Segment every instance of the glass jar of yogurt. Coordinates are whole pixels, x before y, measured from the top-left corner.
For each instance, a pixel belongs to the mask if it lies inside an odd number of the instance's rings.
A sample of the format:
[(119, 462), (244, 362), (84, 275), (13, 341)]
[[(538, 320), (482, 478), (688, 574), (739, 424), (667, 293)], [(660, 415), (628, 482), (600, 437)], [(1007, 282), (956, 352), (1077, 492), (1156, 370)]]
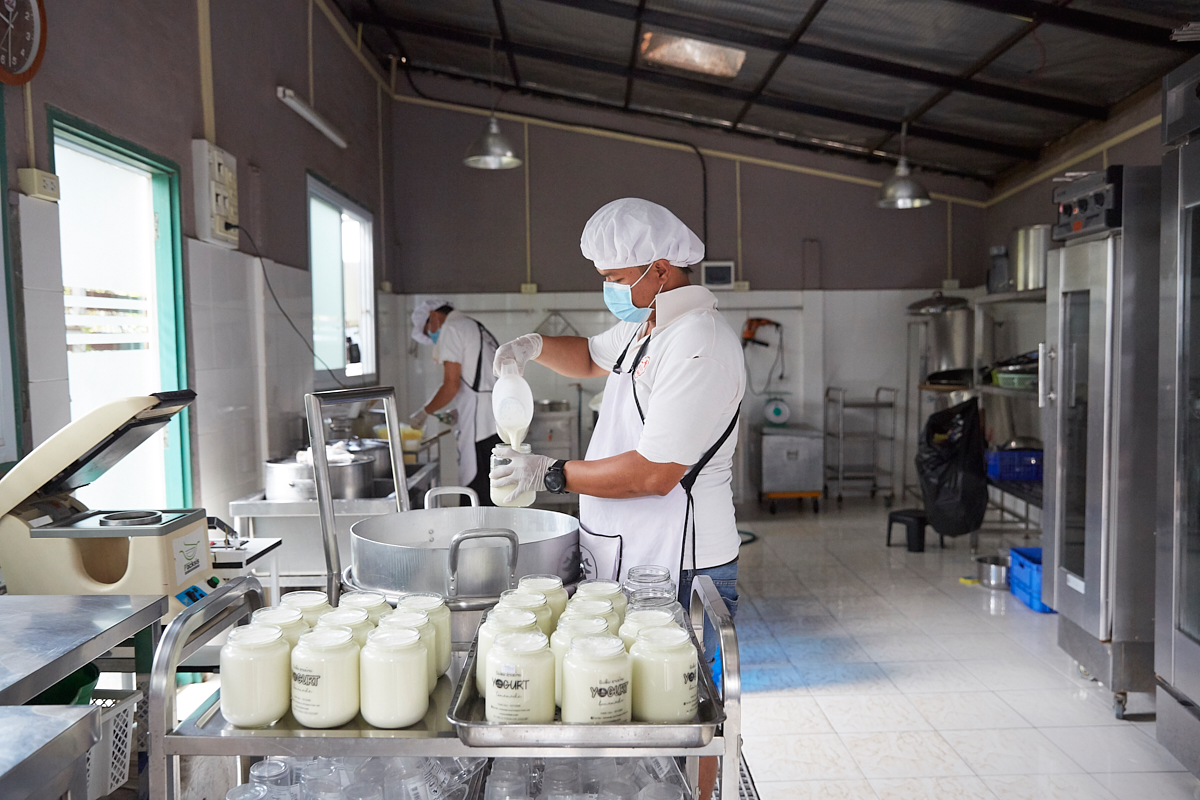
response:
[(556, 627), (559, 618), (564, 610), (569, 598), (560, 576), (549, 574), (526, 575), (518, 581), (518, 591), (538, 592), (544, 595), (551, 611), (551, 631)]
[(617, 581), (599, 579), (580, 581), (576, 591), (575, 597), (581, 599), (605, 599), (610, 600), (619, 618), (618, 627), (624, 619), (628, 602), (627, 598), (620, 585)]
[(302, 611), (305, 623), (311, 628), (316, 626), (317, 620), (322, 613), (331, 609), (326, 592), (316, 591), (294, 591), (283, 595), (280, 600), (280, 605), (297, 608)]
[(375, 632), (393, 629), (410, 629), (415, 630), (419, 633), (422, 644), (426, 647), (428, 664), (427, 675), (427, 692), (432, 693), (438, 680), (437, 667), (437, 636), (436, 629), (429, 620), (426, 612), (403, 609), (394, 612), (383, 618), (379, 626), (372, 634), (368, 634), (368, 641)]
[(641, 610), (653, 608), (667, 610), (674, 615), (679, 625), (687, 627), (690, 623), (681, 604), (678, 600), (675, 591), (659, 588), (637, 590), (630, 595), (627, 614), (635, 610)]
[(632, 705), (631, 689), (632, 677), (631, 658), (619, 637), (610, 634), (599, 636), (581, 636), (573, 639), (563, 663), (563, 676), (561, 718), (564, 723), (621, 723), (631, 721)]
[(451, 615), (443, 597), (434, 593), (413, 593), (402, 596), (396, 609), (424, 611), (437, 631), (438, 665), (438, 676), (444, 675), (450, 666), (452, 645), (451, 638)]
[(697, 652), (687, 631), (671, 625), (645, 628), (639, 633), (631, 651), (633, 675), (633, 719), (641, 722), (674, 723), (690, 722), (694, 717), (698, 706), (699, 666)]
[[(514, 479), (512, 483), (490, 487), (490, 497), (494, 505), (500, 507), (528, 507), (536, 501), (536, 492), (531, 490), (521, 493), (511, 501), (506, 500), (516, 487), (516, 483)], [(511, 463), (513, 448), (507, 445), (502, 444), (494, 446), (490, 460), (490, 470)], [(516, 448), (516, 452), (523, 455), (531, 454), (531, 445), (523, 443)]]
[(279, 626), (262, 624), (234, 628), (220, 651), (221, 685), (221, 710), (226, 719), (235, 726), (249, 728), (271, 725), (287, 713), (290, 702), (289, 676), (290, 672), (289, 647)]
[(367, 610), (369, 620), (373, 626), (377, 626), (380, 619), (392, 610), (385, 597), (382, 593), (373, 591), (355, 591), (340, 595), (338, 608), (355, 607)]
[(300, 636), (310, 630), (309, 626), (304, 622), (303, 615), (300, 609), (286, 606), (277, 606), (273, 607), (261, 608), (252, 613), (251, 620), (251, 625), (262, 624), (273, 625), (280, 628), (284, 638), (290, 648), (295, 646)]
[(364, 608), (348, 607), (340, 607), (324, 612), (318, 619), (316, 628), (335, 626), (345, 627), (351, 629), (355, 641), (360, 648), (366, 645), (367, 635), (374, 627), (369, 620), (368, 613)]
[(619, 631), (621, 620), (614, 609), (611, 601), (606, 599), (597, 599), (581, 597), (577, 594), (568, 603), (560, 620), (560, 625), (562, 619), (575, 616), (602, 617), (608, 622), (610, 632), (614, 635)]
[(421, 720), (427, 712), (429, 693), (426, 689), (428, 664), (427, 654), (418, 630), (397, 627), (374, 631), (360, 655), (361, 712), (364, 719), (374, 727), (390, 729), (407, 727)]
[(545, 633), (536, 632), (510, 633), (497, 636), (487, 656), (486, 671), (488, 690), (486, 697), (486, 717), (489, 722), (529, 723), (548, 723), (553, 721), (555, 714), (554, 691), (554, 659)]
[(608, 622), (600, 617), (574, 616), (576, 617), (564, 617), (550, 638), (550, 647), (555, 659), (555, 705), (562, 706), (562, 673), (563, 661), (568, 651), (572, 639), (578, 636), (596, 636), (609, 633)]
[(479, 628), (477, 640), (476, 675), (476, 685), (479, 695), (486, 697), (487, 687), (486, 666), (488, 653), (494, 641), (498, 636), (509, 633), (541, 631), (537, 625), (537, 617), (532, 611), (516, 608), (494, 607)]
[(291, 685), (291, 702), (293, 715), (300, 724), (310, 728), (328, 728), (337, 727), (351, 721), (359, 711), (360, 687), (359, 648), (349, 627), (325, 626), (303, 635), (291, 655), (292, 678)]
[(552, 617), (552, 612), (544, 594), (527, 590), (513, 589), (501, 592), (498, 603), (499, 607), (519, 608), (533, 612), (536, 616), (539, 629), (548, 636), (553, 632)]
[(677, 627), (674, 616), (668, 610), (650, 608), (630, 611), (620, 629), (619, 634), (627, 649), (630, 650), (637, 639), (639, 631), (647, 628), (671, 625)]

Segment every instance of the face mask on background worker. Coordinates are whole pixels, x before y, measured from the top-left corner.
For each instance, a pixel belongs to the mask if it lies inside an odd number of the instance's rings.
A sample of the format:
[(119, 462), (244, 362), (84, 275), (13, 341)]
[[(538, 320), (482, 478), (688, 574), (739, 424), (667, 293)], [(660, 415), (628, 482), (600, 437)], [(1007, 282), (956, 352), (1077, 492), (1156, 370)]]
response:
[(605, 282), (603, 286), (604, 300), (607, 307), (615, 316), (625, 322), (638, 323), (644, 322), (650, 314), (658, 293), (646, 308), (637, 307), (632, 301), (632, 290), (649, 272), (653, 266), (651, 263), (633, 284), (627, 286), (616, 282)]

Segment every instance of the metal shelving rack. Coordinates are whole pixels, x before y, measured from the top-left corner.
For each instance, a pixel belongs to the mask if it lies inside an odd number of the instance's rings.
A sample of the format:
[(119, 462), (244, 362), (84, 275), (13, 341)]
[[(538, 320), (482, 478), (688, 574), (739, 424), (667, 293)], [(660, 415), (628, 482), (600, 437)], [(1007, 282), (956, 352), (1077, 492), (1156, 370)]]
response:
[[(895, 457), (894, 446), (897, 429), (897, 407), (898, 389), (878, 386), (872, 399), (848, 399), (844, 388), (827, 386), (824, 397), (825, 465), (825, 497), (829, 499), (830, 483), (836, 483), (836, 500), (840, 504), (843, 498), (844, 486), (847, 482), (869, 482), (869, 494), (873, 498), (880, 492), (886, 492), (885, 501), (889, 508), (895, 501), (895, 486), (893, 464)], [(846, 444), (849, 440), (870, 443), (871, 461), (865, 464), (846, 464)], [(846, 431), (846, 409), (870, 411), (872, 423), (871, 430)]]

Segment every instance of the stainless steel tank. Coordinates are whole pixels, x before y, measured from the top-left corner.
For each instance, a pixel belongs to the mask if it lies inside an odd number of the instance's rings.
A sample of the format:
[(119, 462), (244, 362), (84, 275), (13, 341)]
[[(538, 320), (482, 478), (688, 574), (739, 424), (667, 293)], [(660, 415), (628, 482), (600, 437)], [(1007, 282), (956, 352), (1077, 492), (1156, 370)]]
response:
[(972, 369), (974, 354), (973, 349), (974, 317), (967, 298), (947, 296), (936, 290), (931, 297), (910, 304), (907, 308), (908, 315), (921, 318), (926, 322), (926, 344), (922, 357), (923, 367), (921, 377), (922, 382), (930, 374), (947, 370)]
[(1013, 231), (1011, 244), (1009, 248), (1010, 270), (1014, 290), (1021, 291), (1044, 288), (1046, 284), (1046, 260), (1051, 241), (1051, 224), (1040, 224), (1019, 228)]

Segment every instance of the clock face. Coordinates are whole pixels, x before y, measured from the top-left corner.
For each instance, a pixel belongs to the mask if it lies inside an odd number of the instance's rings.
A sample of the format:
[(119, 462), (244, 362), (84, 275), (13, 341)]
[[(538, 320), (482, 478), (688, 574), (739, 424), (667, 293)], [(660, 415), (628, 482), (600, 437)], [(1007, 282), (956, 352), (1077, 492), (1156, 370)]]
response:
[(44, 49), (46, 33), (45, 12), (41, 0), (0, 0), (0, 81), (11, 84), (20, 84), (32, 79), (40, 64)]

